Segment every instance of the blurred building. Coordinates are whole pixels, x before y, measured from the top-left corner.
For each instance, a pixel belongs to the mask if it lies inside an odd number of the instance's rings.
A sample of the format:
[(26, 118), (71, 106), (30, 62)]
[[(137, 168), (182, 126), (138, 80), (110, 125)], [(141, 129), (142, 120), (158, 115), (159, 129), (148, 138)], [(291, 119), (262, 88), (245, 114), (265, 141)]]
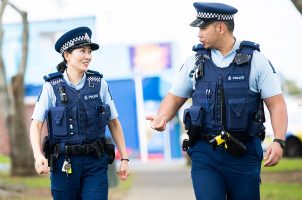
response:
[[(198, 42), (197, 29), (190, 27), (189, 23), (194, 19), (196, 14), (192, 5), (194, 1), (180, 0), (176, 2), (169, 0), (160, 2), (160, 6), (153, 1), (133, 0), (126, 1), (90, 0), (85, 1), (73, 0), (10, 0), (18, 7), (28, 12), (30, 24), (29, 54), (25, 79), (26, 89), (26, 101), (28, 108), (28, 120), (29, 122), (34, 103), (43, 83), (42, 78), (45, 74), (56, 71), (55, 66), (63, 59), (54, 50), (54, 43), (61, 34), (73, 28), (80, 26), (88, 26), (93, 30), (92, 40), (100, 44), (100, 50), (93, 52), (93, 60), (90, 68), (101, 72), (108, 82), (119, 113), (119, 117), (124, 128), (128, 150), (133, 158), (139, 158), (145, 161), (149, 159), (169, 159), (181, 157), (180, 144), (181, 130), (180, 125), (181, 117), (176, 117), (170, 124), (166, 134), (156, 133), (149, 128), (148, 122), (144, 119), (144, 115), (155, 113), (159, 105), (160, 101), (167, 92), (176, 72), (188, 56), (192, 54), (191, 47)], [(275, 68), (287, 78), (297, 79), (302, 86), (302, 81), (298, 78), (302, 72), (300, 57), (300, 52), (302, 28), (302, 19), (300, 14), (292, 3), (287, 0), (269, 0), (265, 1), (257, 0), (221, 0), (236, 7), (239, 11), (235, 18), (236, 23), (235, 34), (238, 40), (250, 40), (260, 43), (262, 52), (271, 60)], [(3, 56), (5, 60), (6, 72), (9, 77), (15, 73), (21, 55), (20, 50), (21, 34), (20, 17), (9, 8), (5, 13), (3, 20), (5, 22), (4, 31)], [(8, 153), (7, 137), (5, 130), (0, 128), (0, 153)], [(3, 123), (0, 119), (0, 126), (3, 127)]]
[[(175, 50), (173, 44), (168, 42), (152, 43), (125, 45), (113, 45), (101, 46), (100, 50), (93, 53), (93, 62), (90, 66), (90, 69), (100, 71), (108, 83), (118, 111), (120, 120), (123, 127), (127, 146), (130, 157), (144, 160), (153, 159), (169, 159), (181, 157), (180, 134), (180, 124), (179, 120), (173, 120), (169, 125), (165, 134), (157, 133), (150, 129), (145, 118), (145, 114), (155, 113), (158, 108), (160, 102), (170, 86), (170, 78), (174, 71), (172, 65), (173, 53)], [(68, 19), (39, 21), (30, 23), (29, 53), (28, 57), (27, 70), (25, 78), (25, 101), (28, 109), (27, 120), (29, 122), (35, 102), (44, 82), (43, 75), (56, 71), (56, 65), (63, 59), (60, 55), (54, 51), (54, 44), (59, 35), (74, 27), (81, 26), (87, 26), (94, 30), (96, 29), (96, 18), (93, 16)], [(4, 29), (6, 34), (4, 38), (4, 57), (9, 59), (5, 59), (5, 66), (15, 66), (8, 68), (8, 75), (14, 75), (20, 55), (20, 48), (21, 26), (18, 22), (14, 24), (5, 24)], [(9, 153), (8, 138), (5, 130), (1, 128), (0, 139), (5, 145), (1, 145), (0, 153)], [(97, 39), (92, 38), (93, 42)]]

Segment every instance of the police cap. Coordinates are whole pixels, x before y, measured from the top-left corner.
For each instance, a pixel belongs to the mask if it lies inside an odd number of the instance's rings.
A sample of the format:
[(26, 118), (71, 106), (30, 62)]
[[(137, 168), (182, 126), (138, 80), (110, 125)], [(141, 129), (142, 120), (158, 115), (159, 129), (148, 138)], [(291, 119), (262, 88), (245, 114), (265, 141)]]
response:
[(71, 48), (75, 48), (80, 47), (85, 45), (89, 45), (93, 51), (99, 49), (99, 45), (95, 43), (92, 43), (91, 40), (92, 31), (87, 27), (78, 27), (67, 32), (60, 37), (55, 44), (55, 50), (60, 53), (62, 54), (67, 50)]
[(193, 5), (197, 11), (197, 15), (195, 20), (191, 23), (190, 22), (190, 26), (197, 27), (204, 27), (209, 24), (215, 21), (226, 21), (233, 20), (234, 16), (234, 15), (238, 10), (235, 8), (231, 6), (221, 3), (208, 3), (195, 2)]

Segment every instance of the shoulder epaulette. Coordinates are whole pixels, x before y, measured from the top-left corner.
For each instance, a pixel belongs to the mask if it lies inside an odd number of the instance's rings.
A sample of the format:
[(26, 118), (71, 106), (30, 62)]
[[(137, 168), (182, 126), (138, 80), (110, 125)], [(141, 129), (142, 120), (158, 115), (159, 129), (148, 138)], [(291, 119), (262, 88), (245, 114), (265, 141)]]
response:
[(201, 44), (196, 44), (198, 45), (194, 45), (192, 48), (192, 50), (196, 52), (201, 50), (205, 49), (203, 45)]
[(43, 78), (45, 81), (49, 81), (54, 78), (60, 77), (64, 77), (63, 76), (61, 72), (53, 72), (55, 73), (51, 73), (44, 76)]
[(96, 75), (101, 77), (102, 78), (103, 78), (103, 74), (102, 74), (97, 71), (92, 70), (88, 70), (86, 73), (88, 74), (86, 75)]
[(260, 45), (257, 43), (249, 41), (243, 41), (240, 43), (240, 47), (248, 47), (258, 51), (260, 51)]

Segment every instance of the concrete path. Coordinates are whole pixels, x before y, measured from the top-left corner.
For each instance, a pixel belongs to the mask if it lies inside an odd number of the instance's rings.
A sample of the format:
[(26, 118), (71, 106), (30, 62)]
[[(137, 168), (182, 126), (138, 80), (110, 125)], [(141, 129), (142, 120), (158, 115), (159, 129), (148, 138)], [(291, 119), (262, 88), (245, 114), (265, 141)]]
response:
[(127, 195), (124, 199), (127, 200), (186, 200), (195, 200), (194, 192), (192, 186), (190, 171), (190, 167), (186, 166), (184, 160), (180, 161), (167, 162), (163, 161), (155, 161), (149, 162), (144, 164), (139, 162), (132, 162), (130, 166), (133, 183), (131, 188)]

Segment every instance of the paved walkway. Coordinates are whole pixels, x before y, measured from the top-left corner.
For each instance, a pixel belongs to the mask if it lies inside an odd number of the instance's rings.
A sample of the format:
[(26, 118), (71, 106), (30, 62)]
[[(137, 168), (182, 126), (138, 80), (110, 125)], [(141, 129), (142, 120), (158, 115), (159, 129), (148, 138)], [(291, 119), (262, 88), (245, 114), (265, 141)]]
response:
[(193, 190), (192, 185), (190, 171), (190, 167), (185, 165), (185, 161), (182, 160), (180, 161), (167, 162), (163, 161), (154, 161), (146, 163), (134, 162), (130, 165), (131, 173), (133, 177), (133, 183), (131, 188), (127, 196), (123, 199), (128, 200), (142, 200), (140, 199), (149, 200), (193, 200), (195, 199)]

